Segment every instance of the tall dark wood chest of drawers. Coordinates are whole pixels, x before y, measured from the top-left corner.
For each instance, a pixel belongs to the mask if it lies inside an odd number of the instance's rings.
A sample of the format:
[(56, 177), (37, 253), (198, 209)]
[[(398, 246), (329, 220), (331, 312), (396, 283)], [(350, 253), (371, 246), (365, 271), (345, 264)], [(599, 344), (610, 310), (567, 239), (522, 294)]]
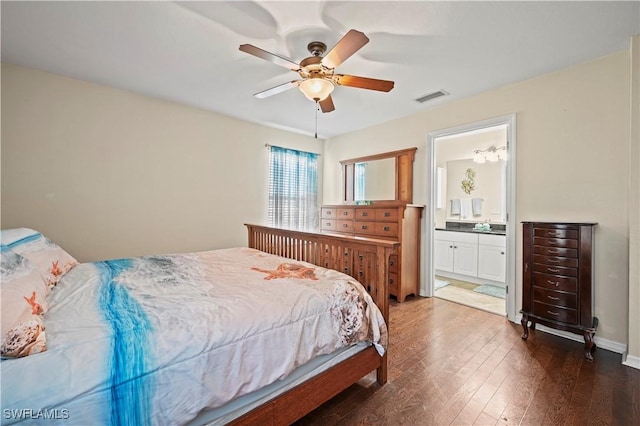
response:
[(594, 315), (593, 239), (595, 223), (523, 222), (523, 277), (522, 324), (524, 331), (522, 338), (527, 339), (529, 334), (528, 323), (532, 322), (530, 327), (533, 331), (537, 323), (553, 328), (583, 335), (585, 341), (584, 354), (587, 360), (592, 360), (592, 353), (595, 349), (593, 338), (599, 321)]

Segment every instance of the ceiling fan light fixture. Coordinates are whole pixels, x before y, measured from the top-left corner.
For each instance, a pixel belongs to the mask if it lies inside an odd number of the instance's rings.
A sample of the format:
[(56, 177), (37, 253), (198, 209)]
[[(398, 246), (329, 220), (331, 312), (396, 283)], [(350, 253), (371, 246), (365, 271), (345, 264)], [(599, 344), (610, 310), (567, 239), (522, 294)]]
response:
[(312, 77), (300, 83), (299, 88), (300, 90), (309, 100), (318, 102), (323, 100), (327, 98), (334, 90), (334, 86), (332, 82), (323, 78), (319, 77)]

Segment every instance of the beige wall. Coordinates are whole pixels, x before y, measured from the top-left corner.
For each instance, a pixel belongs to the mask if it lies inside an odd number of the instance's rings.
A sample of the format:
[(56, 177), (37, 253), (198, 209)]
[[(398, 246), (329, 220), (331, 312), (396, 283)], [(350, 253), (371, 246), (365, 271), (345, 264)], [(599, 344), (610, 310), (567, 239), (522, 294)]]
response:
[(36, 228), (59, 243), (81, 261), (158, 253), (193, 251), (224, 247), (246, 245), (245, 223), (266, 223), (268, 154), (264, 143), (321, 152), (322, 142), (312, 138), (248, 123), (216, 114), (89, 83), (10, 65), (2, 64), (2, 229), (22, 226)]
[(521, 255), (520, 222), (525, 220), (574, 221), (595, 221), (599, 223), (596, 234), (595, 295), (595, 314), (601, 319), (597, 336), (616, 342), (627, 344), (629, 317), (629, 252), (628, 248), (630, 111), (629, 104), (630, 79), (629, 52), (624, 51), (584, 64), (487, 92), (327, 141), (325, 145), (325, 201), (340, 199), (340, 179), (339, 160), (414, 146), (419, 148), (416, 154), (414, 185), (414, 203), (426, 204), (426, 187), (429, 183), (426, 174), (426, 137), (430, 132), (515, 113), (517, 122), (516, 197), (517, 214), (516, 295), (519, 311), (521, 300)]

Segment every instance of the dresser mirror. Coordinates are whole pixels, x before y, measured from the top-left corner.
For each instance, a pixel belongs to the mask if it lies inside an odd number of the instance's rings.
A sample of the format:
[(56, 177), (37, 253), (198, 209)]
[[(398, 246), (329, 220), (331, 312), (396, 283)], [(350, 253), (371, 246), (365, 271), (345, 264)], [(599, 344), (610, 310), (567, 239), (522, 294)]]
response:
[(344, 202), (348, 204), (354, 204), (372, 201), (379, 202), (403, 204), (412, 202), (413, 164), (416, 147), (403, 150), (390, 152), (340, 161), (343, 172), (343, 184)]

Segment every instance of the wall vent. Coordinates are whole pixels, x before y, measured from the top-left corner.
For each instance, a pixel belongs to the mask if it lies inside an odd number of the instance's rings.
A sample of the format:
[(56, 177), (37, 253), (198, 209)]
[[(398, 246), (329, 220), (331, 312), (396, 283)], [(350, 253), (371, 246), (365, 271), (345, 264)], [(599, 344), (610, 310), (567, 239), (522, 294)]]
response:
[(439, 97), (448, 95), (449, 93), (443, 90), (440, 90), (435, 92), (428, 94), (416, 99), (415, 100), (420, 103), (423, 103), (428, 101)]

